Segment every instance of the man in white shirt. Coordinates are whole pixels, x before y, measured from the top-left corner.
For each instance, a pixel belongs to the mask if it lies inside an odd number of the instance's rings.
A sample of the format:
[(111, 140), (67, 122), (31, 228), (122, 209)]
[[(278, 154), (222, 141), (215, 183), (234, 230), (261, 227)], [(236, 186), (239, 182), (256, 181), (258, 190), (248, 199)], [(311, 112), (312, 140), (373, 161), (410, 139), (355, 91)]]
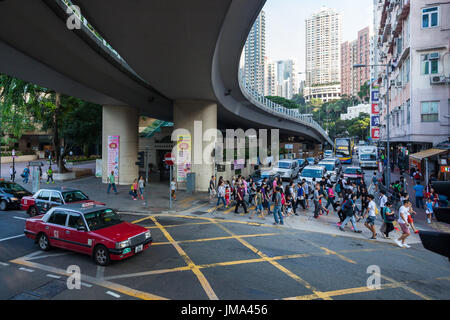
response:
[(377, 239), (377, 235), (375, 226), (376, 212), (376, 205), (374, 201), (374, 196), (372, 195), (368, 195), (368, 197), (370, 201), (366, 210), (366, 213), (368, 213), (368, 217), (365, 223), (365, 225), (372, 233), (372, 238), (371, 236), (372, 241)]
[(410, 248), (410, 246), (405, 243), (406, 238), (410, 236), (409, 225), (408, 220), (409, 210), (411, 206), (411, 202), (409, 200), (405, 200), (403, 206), (400, 207), (399, 212), (399, 217), (398, 222), (401, 228), (402, 232), (402, 234), (399, 239), (395, 240), (395, 242), (399, 247)]
[[(386, 206), (386, 204), (388, 201), (385, 191), (381, 190), (380, 193), (379, 201), (380, 203), (380, 211), (383, 216), (383, 211)], [(380, 229), (381, 235), (382, 233), (383, 237), (386, 232), (386, 228), (387, 226), (385, 222), (384, 221), (384, 216), (383, 219), (383, 223), (381, 228)]]

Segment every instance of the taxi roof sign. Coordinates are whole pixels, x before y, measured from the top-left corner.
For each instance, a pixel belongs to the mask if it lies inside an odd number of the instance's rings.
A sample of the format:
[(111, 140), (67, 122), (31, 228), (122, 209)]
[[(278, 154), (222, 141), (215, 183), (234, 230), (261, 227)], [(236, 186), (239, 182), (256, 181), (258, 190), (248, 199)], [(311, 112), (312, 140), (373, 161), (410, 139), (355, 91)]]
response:
[(94, 206), (96, 204), (93, 202), (87, 202), (82, 204), (82, 208), (85, 208)]

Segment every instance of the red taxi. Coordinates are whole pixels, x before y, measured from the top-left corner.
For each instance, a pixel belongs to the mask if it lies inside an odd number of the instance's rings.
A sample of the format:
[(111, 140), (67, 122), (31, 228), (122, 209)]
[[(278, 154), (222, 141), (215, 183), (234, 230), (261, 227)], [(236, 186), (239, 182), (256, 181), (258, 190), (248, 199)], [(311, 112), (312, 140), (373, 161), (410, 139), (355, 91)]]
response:
[(363, 170), (359, 167), (346, 167), (343, 174), (344, 178), (350, 181), (353, 181), (358, 180), (362, 178), (364, 178), (364, 174)]
[(99, 205), (105, 205), (102, 203), (89, 200), (88, 196), (81, 191), (77, 189), (64, 187), (56, 187), (54, 188), (48, 188), (37, 191), (34, 195), (22, 197), (20, 206), (21, 210), (27, 211), (28, 214), (32, 217), (37, 215), (46, 213), (50, 208), (67, 204), (74, 203), (82, 203), (93, 202)]
[(41, 215), (27, 219), (24, 232), (28, 238), (35, 240), (41, 250), (48, 251), (52, 246), (92, 256), (98, 265), (105, 266), (109, 264), (111, 260), (122, 260), (148, 249), (152, 242), (152, 237), (150, 231), (143, 227), (122, 221), (116, 212), (108, 207), (98, 205), (92, 203), (72, 204), (51, 208), (45, 215)]

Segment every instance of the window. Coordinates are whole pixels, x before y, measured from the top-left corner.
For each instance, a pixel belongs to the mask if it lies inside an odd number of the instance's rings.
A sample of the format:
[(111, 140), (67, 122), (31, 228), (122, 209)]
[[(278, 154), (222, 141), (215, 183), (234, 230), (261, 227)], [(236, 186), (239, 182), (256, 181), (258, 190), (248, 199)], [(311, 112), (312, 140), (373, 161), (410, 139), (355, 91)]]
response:
[(428, 28), (437, 27), (439, 24), (439, 7), (432, 7), (428, 8), (422, 9), (422, 28)]
[(439, 102), (422, 102), (421, 109), (421, 118), (422, 122), (436, 122), (438, 121), (439, 111)]
[(60, 193), (54, 192), (51, 193), (50, 201), (53, 202), (57, 203), (62, 204), (62, 200), (59, 194)]
[(430, 55), (428, 54), (423, 54), (425, 55), (421, 55), (421, 75), (437, 74), (439, 71), (439, 60), (435, 59), (430, 59)]
[(407, 124), (410, 124), (411, 118), (411, 111), (410, 100), (408, 100), (407, 103)]
[(81, 226), (85, 226), (83, 219), (80, 214), (71, 214), (69, 217), (68, 223), (68, 227), (71, 228), (76, 229)]
[(37, 199), (45, 201), (48, 201), (50, 196), (50, 192), (48, 191), (41, 191), (38, 196)]
[(63, 212), (59, 211), (55, 211), (51, 216), (48, 221), (49, 223), (65, 226), (66, 222), (67, 214)]

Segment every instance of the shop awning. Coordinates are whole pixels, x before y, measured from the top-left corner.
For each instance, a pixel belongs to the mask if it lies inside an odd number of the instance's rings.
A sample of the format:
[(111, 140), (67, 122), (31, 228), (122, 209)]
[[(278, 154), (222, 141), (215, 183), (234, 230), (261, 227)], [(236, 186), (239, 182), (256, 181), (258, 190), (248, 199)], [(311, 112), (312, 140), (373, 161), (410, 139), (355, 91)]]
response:
[(420, 160), (431, 157), (446, 153), (448, 152), (448, 150), (436, 149), (433, 148), (433, 149), (426, 150), (418, 153), (412, 154), (411, 153), (410, 157)]

